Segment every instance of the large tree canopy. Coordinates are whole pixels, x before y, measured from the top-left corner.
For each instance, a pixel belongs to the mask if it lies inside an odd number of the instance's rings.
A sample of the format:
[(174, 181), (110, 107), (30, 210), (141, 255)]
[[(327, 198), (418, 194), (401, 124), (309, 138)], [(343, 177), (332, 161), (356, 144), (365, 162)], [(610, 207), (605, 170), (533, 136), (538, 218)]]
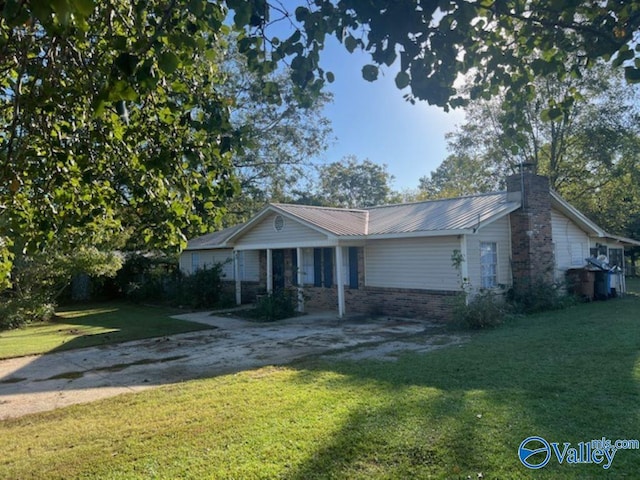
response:
[[(226, 225), (233, 225), (246, 220), (264, 206), (265, 202), (282, 202), (304, 182), (314, 170), (315, 158), (328, 148), (332, 131), (330, 122), (323, 114), (323, 109), (332, 99), (330, 94), (322, 92), (318, 94), (308, 95), (298, 91), (287, 68), (262, 77), (246, 67), (245, 58), (237, 52), (232, 41), (221, 67), (227, 76), (222, 88), (226, 95), (234, 100), (231, 110), (231, 124), (242, 130), (242, 145), (233, 153), (232, 162), (239, 186), (238, 193), (226, 203), (228, 211), (223, 220)], [(274, 103), (270, 98), (273, 94), (271, 88), (264, 88), (267, 81), (278, 84), (278, 102)]]
[[(466, 121), (448, 136), (450, 155), (430, 176), (421, 178), (419, 187), (423, 195), (431, 198), (487, 192), (500, 189), (507, 174), (516, 172), (519, 164), (533, 164), (538, 172), (549, 177), (552, 187), (607, 229), (635, 237), (640, 235), (634, 224), (640, 214), (639, 178), (640, 166), (640, 130), (637, 88), (626, 88), (621, 77), (607, 65), (599, 65), (580, 78), (555, 79), (551, 77), (536, 80), (535, 96), (515, 99), (504, 95), (473, 102), (466, 111)], [(577, 94), (577, 99), (570, 103), (558, 119), (541, 119), (541, 112), (545, 106), (557, 99), (566, 97), (568, 91)]]
[(340, 161), (327, 164), (322, 166), (318, 169), (319, 185), (319, 191), (315, 198), (322, 199), (320, 203), (327, 206), (347, 208), (360, 208), (381, 205), (387, 203), (391, 192), (390, 183), (394, 177), (388, 173), (386, 165), (379, 165), (367, 159), (360, 161), (353, 155), (348, 155)]
[(395, 79), (398, 88), (410, 87), (409, 99), (426, 100), (430, 103), (445, 107), (460, 105), (464, 99), (457, 94), (454, 84), (460, 74), (473, 74), (475, 86), (470, 97), (496, 93), (503, 87), (517, 94), (527, 87), (534, 77), (551, 73), (558, 75), (575, 74), (595, 59), (613, 59), (617, 65), (625, 65), (628, 80), (640, 81), (640, 65), (638, 49), (634, 49), (640, 23), (640, 3), (619, 0), (589, 1), (561, 0), (456, 0), (434, 1), (398, 0), (392, 1), (316, 0), (294, 10), (300, 29), (283, 42), (275, 41), (277, 56), (296, 54), (292, 63), (304, 82), (319, 78), (313, 73), (324, 74), (318, 67), (318, 55), (327, 35), (335, 35), (350, 52), (359, 48), (371, 54), (372, 63), (364, 66), (362, 72), (365, 79), (375, 79), (381, 66), (397, 68)]

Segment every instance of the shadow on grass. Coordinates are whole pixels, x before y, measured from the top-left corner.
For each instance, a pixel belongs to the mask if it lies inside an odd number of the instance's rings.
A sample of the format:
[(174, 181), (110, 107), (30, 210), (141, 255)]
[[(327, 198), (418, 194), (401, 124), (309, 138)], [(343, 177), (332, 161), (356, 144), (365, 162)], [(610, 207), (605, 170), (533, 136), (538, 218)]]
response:
[[(169, 314), (182, 312), (127, 303), (114, 303), (116, 304), (93, 305), (88, 308), (82, 308), (72, 307), (60, 310), (54, 322), (66, 325), (72, 325), (77, 328), (68, 331), (68, 335), (76, 335), (73, 339), (48, 352), (49, 353), (87, 347), (104, 345), (189, 332), (214, 328), (197, 322), (179, 321), (169, 318)], [(82, 335), (83, 332), (88, 332), (96, 328), (109, 330), (102, 333)]]
[(541, 470), (529, 470), (522, 465), (517, 457), (519, 444), (528, 436), (540, 436), (551, 442), (578, 444), (596, 439), (638, 439), (640, 435), (640, 400), (638, 354), (640, 350), (640, 331), (638, 327), (640, 299), (630, 297), (623, 300), (575, 307), (564, 311), (522, 318), (497, 330), (479, 334), (470, 344), (421, 355), (404, 355), (394, 365), (384, 362), (334, 363), (316, 362), (300, 365), (299, 381), (314, 383), (328, 370), (341, 374), (341, 388), (364, 390), (373, 382), (382, 393), (373, 403), (368, 399), (350, 413), (341, 429), (319, 446), (315, 454), (286, 477), (291, 479), (384, 477), (389, 478), (607, 478), (632, 477), (636, 474), (640, 450), (618, 451), (608, 471), (600, 464), (560, 464), (555, 457)]
[[(14, 342), (25, 342), (25, 351), (20, 355), (46, 354), (35, 358), (15, 359), (6, 369), (4, 376), (0, 373), (0, 396), (26, 392), (50, 391), (53, 387), (45, 382), (49, 380), (79, 380), (89, 371), (94, 373), (119, 371), (131, 366), (159, 363), (184, 358), (180, 356), (167, 357), (163, 352), (171, 350), (170, 335), (216, 329), (204, 324), (173, 319), (167, 316), (173, 312), (166, 309), (149, 307), (125, 303), (110, 303), (106, 304), (75, 307), (60, 310), (55, 320), (49, 323), (26, 328), (18, 335), (13, 334)], [(128, 361), (114, 354), (104, 354), (105, 360), (79, 350), (88, 347), (98, 347), (144, 339), (151, 339), (157, 347), (149, 351), (149, 358), (138, 358)], [(48, 354), (68, 352), (64, 361), (52, 362)], [(3, 341), (11, 341), (12, 337), (7, 336)]]

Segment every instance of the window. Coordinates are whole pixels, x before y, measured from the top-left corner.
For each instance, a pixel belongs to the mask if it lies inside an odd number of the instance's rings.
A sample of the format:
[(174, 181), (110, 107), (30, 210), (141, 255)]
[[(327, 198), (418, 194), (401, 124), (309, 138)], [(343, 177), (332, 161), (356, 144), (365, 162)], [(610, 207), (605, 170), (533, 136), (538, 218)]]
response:
[(350, 286), (350, 266), (349, 247), (342, 247), (342, 275), (343, 281), (345, 286)]
[(310, 285), (314, 285), (314, 256), (313, 249), (306, 248), (302, 250), (302, 270), (303, 284)]
[(333, 285), (333, 248), (313, 248), (313, 282), (314, 286), (319, 287), (331, 288)]
[(200, 257), (199, 253), (192, 253), (191, 256), (191, 273), (194, 273), (200, 269)]
[(481, 278), (481, 288), (488, 289), (496, 287), (498, 283), (497, 280), (497, 269), (498, 265), (497, 252), (497, 244), (494, 242), (480, 242), (480, 256)]
[(571, 259), (571, 266), (582, 266), (585, 262), (583, 250), (583, 245), (580, 243), (572, 243), (570, 247)]
[(274, 227), (275, 231), (279, 232), (283, 230), (285, 225), (285, 223), (284, 219), (281, 215), (277, 215), (274, 219)]
[(624, 252), (622, 248), (609, 248), (609, 265), (613, 267), (613, 266), (617, 266), (622, 268), (624, 264)]

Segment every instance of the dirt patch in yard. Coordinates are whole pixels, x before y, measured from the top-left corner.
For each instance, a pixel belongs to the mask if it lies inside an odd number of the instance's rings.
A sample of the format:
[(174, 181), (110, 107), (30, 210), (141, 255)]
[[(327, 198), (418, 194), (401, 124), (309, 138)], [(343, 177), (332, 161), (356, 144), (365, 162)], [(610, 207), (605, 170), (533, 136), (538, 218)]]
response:
[(355, 361), (362, 360), (396, 361), (402, 355), (408, 353), (424, 353), (438, 349), (464, 344), (468, 339), (468, 336), (447, 334), (436, 334), (432, 335), (416, 336), (399, 340), (392, 340), (363, 345), (358, 346), (348, 350), (326, 355), (324, 357), (340, 360), (351, 360)]
[(259, 324), (202, 313), (181, 315), (180, 319), (202, 322), (219, 328), (170, 336), (59, 352), (46, 355), (23, 357), (0, 361), (0, 420), (61, 407), (191, 379), (211, 377), (269, 365), (284, 365), (296, 360), (316, 356), (345, 361), (376, 360), (393, 361), (406, 352), (423, 353), (434, 349), (460, 345), (467, 337), (445, 333), (442, 326), (426, 322), (387, 318), (338, 320), (335, 316), (306, 316), (279, 322)]

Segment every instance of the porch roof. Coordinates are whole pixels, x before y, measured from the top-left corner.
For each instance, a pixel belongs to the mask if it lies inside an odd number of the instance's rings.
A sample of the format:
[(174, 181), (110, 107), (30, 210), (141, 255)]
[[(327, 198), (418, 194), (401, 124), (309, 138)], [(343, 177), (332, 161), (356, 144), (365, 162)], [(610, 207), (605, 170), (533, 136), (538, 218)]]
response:
[(298, 219), (309, 226), (318, 228), (326, 232), (336, 236), (367, 235), (369, 219), (369, 211), (361, 209), (348, 209), (276, 203), (271, 205), (273, 208)]

